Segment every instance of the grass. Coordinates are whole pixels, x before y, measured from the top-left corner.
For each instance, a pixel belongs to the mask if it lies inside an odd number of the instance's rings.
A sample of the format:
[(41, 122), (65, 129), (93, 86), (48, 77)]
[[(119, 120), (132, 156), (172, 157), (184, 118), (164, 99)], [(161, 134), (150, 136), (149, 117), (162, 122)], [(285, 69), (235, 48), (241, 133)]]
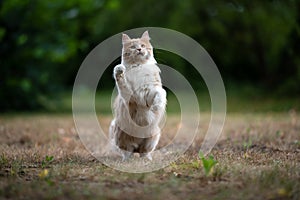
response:
[[(198, 134), (188, 151), (179, 159), (168, 166), (155, 172), (135, 174), (120, 172), (104, 165), (92, 156), (83, 146), (77, 134), (73, 120), (70, 112), (72, 108), (70, 93), (64, 93), (59, 102), (44, 102), (52, 112), (45, 114), (41, 113), (5, 114), (0, 115), (0, 199), (270, 199), (300, 199), (300, 116), (298, 112), (300, 108), (300, 101), (296, 98), (273, 98), (251, 92), (238, 95), (233, 91), (228, 90), (228, 113), (224, 129), (221, 138), (208, 157), (199, 156), (198, 152), (209, 124), (210, 114), (210, 106), (209, 97), (205, 94), (198, 94), (198, 99), (200, 103), (201, 119)], [(180, 109), (177, 99), (169, 92), (168, 99), (168, 120), (158, 147), (163, 146), (171, 141), (180, 122), (178, 114)], [(101, 125), (107, 133), (111, 115), (111, 94), (107, 92), (98, 92), (96, 96), (96, 110)], [(86, 105), (83, 98), (82, 106)]]
[[(72, 116), (68, 114), (50, 115), (42, 114), (0, 115), (0, 199), (167, 199), (285, 199), (300, 199), (300, 115), (296, 112), (259, 113), (258, 114), (252, 113), (243, 114), (239, 113), (231, 113), (227, 115), (227, 120), (221, 138), (211, 153), (216, 164), (206, 174), (203, 161), (197, 156), (204, 135), (198, 134), (190, 148), (181, 158), (162, 169), (149, 173), (132, 174), (117, 171), (106, 166), (90, 155), (82, 144), (76, 132)], [(165, 129), (160, 145), (164, 144), (167, 137), (173, 130), (178, 117), (175, 113), (168, 116), (171, 123)], [(210, 113), (202, 113), (203, 120), (199, 128), (199, 134), (208, 129)], [(111, 117), (108, 115), (98, 117), (107, 131)]]
[(218, 163), (217, 162), (212, 155), (209, 155), (208, 158), (205, 158), (204, 154), (200, 151), (199, 154), (199, 158), (201, 159), (204, 171), (206, 176), (208, 176), (213, 173), (214, 166)]
[[(283, 95), (279, 96), (267, 94), (254, 88), (250, 89), (245, 86), (240, 86), (243, 87), (238, 89), (233, 87), (226, 88), (227, 98), (227, 112), (231, 113), (250, 112), (250, 113), (257, 112), (277, 112), (300, 111), (300, 105), (299, 96), (291, 97), (287, 97)], [(55, 100), (50, 101), (49, 99), (42, 102), (44, 104), (48, 112), (49, 110), (53, 113), (72, 113), (72, 92), (68, 91), (56, 96)], [(113, 94), (111, 91), (98, 91), (95, 96), (95, 107), (98, 114), (111, 114), (111, 105)], [(207, 91), (204, 89), (198, 92), (197, 96), (199, 103), (201, 112), (208, 112), (211, 110), (211, 106), (210, 97)], [(180, 107), (176, 98), (174, 94), (170, 91), (168, 91), (168, 113), (180, 113)], [(85, 97), (88, 97), (88, 95), (82, 95), (81, 103), (78, 107), (82, 107), (86, 106), (86, 101)]]

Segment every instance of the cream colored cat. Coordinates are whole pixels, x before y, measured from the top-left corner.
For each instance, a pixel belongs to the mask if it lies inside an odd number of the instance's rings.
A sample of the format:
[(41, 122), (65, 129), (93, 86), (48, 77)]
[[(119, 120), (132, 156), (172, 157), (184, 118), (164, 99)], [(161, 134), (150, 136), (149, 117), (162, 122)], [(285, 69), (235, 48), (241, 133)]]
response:
[(115, 66), (113, 75), (115, 79), (118, 90), (118, 95), (115, 100), (114, 109), (114, 113), (115, 117), (111, 123), (109, 131), (109, 137), (112, 144), (121, 154), (124, 160), (128, 158), (135, 152), (140, 154), (140, 156), (145, 156), (150, 160), (152, 160), (151, 152), (153, 151), (159, 142), (161, 131), (159, 127), (159, 123), (164, 115), (166, 104), (166, 92), (162, 87), (160, 75), (160, 70), (156, 65), (156, 61), (153, 56), (153, 50), (148, 32), (149, 31), (143, 32), (142, 38), (132, 39), (127, 35), (123, 33), (122, 38), (123, 47), (122, 52), (122, 61), (120, 65)]

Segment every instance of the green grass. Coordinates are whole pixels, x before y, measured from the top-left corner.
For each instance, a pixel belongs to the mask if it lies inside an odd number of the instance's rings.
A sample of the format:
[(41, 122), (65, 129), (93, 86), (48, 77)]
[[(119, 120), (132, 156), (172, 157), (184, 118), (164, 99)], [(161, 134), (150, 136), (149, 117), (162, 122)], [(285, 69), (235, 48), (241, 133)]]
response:
[(206, 176), (209, 176), (213, 171), (214, 166), (218, 163), (214, 158), (213, 155), (211, 155), (207, 156), (207, 159), (204, 155), (200, 150), (199, 155), (198, 155), (202, 162), (203, 168)]
[[(259, 112), (263, 113), (272, 112), (279, 112), (300, 111), (300, 104), (299, 97), (288, 97), (282, 96), (266, 95), (261, 92), (256, 92), (252, 90), (250, 92), (244, 89), (239, 90), (237, 89), (227, 89), (227, 112), (232, 113), (237, 113), (244, 112), (248, 113)], [(47, 111), (57, 113), (68, 113), (72, 112), (72, 95), (71, 91), (60, 94), (56, 100), (44, 100), (44, 104)], [(113, 97), (112, 92), (108, 91), (101, 91), (96, 93), (95, 100), (95, 108), (98, 114), (105, 115), (112, 113), (111, 108), (111, 104)], [(200, 112), (209, 112), (211, 109), (211, 104), (209, 95), (204, 91), (200, 91), (196, 94), (199, 102)], [(167, 97), (168, 101), (167, 109), (168, 113), (180, 113), (180, 106), (176, 97), (173, 93), (169, 92)], [(86, 100), (83, 95), (80, 106), (84, 108), (86, 105), (87, 98)]]

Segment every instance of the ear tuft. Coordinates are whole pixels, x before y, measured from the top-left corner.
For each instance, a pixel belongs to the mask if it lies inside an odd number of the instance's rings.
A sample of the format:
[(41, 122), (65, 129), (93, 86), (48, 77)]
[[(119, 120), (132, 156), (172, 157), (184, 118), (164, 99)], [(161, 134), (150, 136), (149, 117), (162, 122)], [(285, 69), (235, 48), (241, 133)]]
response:
[(148, 30), (144, 32), (141, 38), (143, 39), (150, 40), (150, 39), (149, 35)]
[(122, 36), (122, 44), (124, 44), (131, 40), (131, 39), (128, 35), (123, 33)]

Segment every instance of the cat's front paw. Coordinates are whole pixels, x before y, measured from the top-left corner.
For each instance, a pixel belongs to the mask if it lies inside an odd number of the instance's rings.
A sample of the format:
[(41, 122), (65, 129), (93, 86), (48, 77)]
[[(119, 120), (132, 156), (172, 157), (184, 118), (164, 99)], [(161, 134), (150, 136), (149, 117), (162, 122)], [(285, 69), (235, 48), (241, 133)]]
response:
[(115, 80), (118, 80), (124, 76), (124, 73), (126, 69), (124, 65), (118, 64), (120, 65), (115, 66), (114, 71), (114, 76)]

